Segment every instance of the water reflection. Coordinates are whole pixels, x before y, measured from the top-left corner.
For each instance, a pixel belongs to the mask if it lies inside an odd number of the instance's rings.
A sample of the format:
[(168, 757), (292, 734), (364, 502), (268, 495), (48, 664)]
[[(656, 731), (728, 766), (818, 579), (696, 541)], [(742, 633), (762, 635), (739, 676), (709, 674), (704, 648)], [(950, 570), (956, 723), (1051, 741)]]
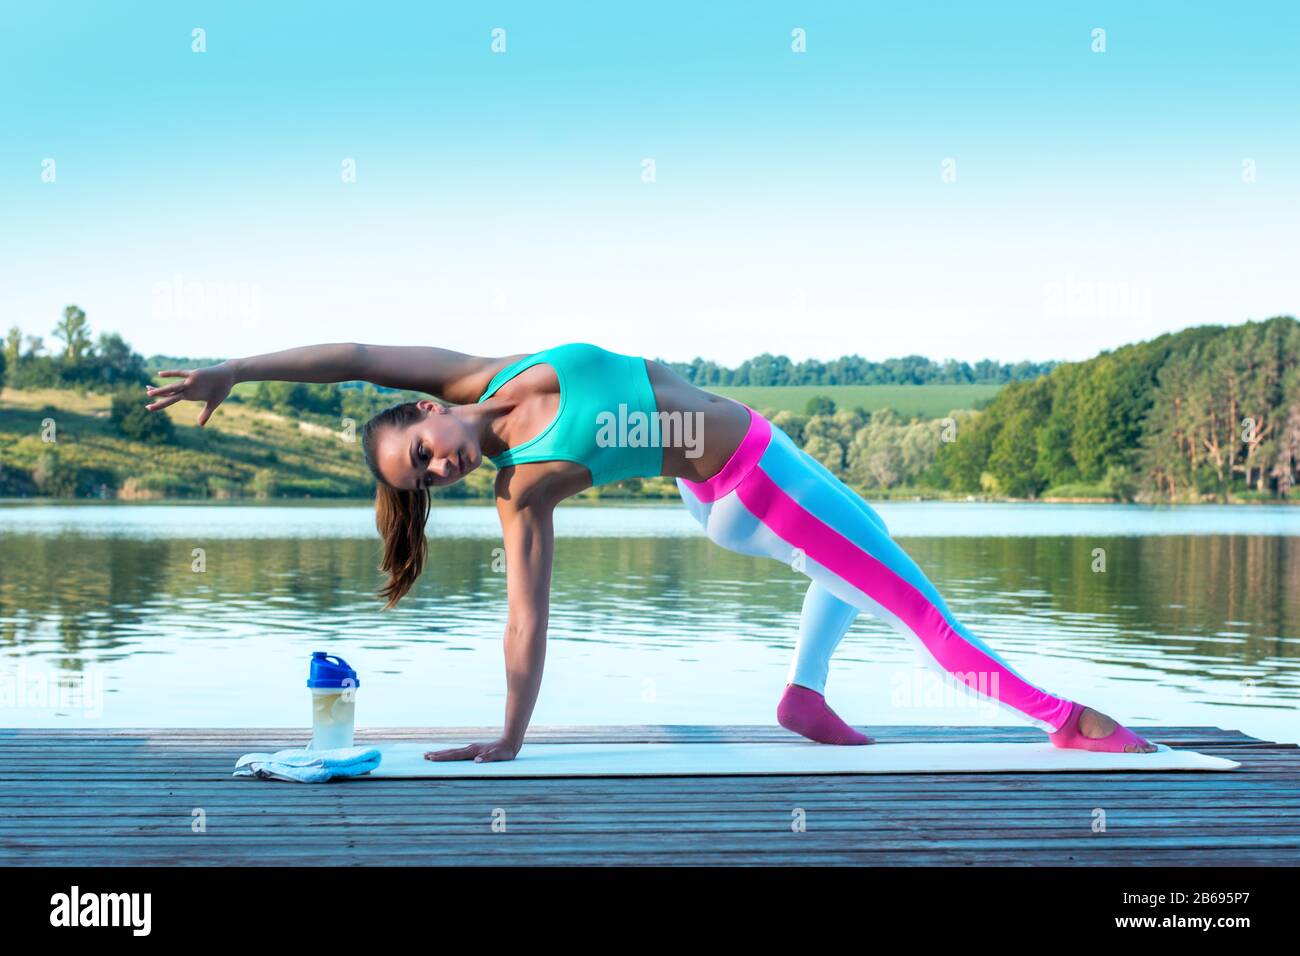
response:
[[(172, 525), (172, 535), (108, 533), (103, 518), (75, 530), (11, 523), (0, 537), (0, 669), (18, 663), (65, 672), (101, 669), (112, 701), (101, 720), (116, 725), (280, 725), (297, 721), (299, 672), (308, 649), (327, 646), (363, 659), (376, 697), (368, 702), (373, 723), (399, 724), (494, 722), (501, 702), (499, 640), (505, 617), (505, 576), (493, 568), (498, 539), (480, 533), (452, 534), (459, 518), (441, 523), (425, 578), (400, 608), (382, 614), (375, 593), (379, 542), (372, 535), (231, 536), (221, 515), (245, 523), (248, 510), (197, 509), (203, 520)], [(1063, 680), (1132, 702), (1130, 713), (1168, 724), (1214, 722), (1293, 740), (1292, 711), (1300, 694), (1300, 539), (1286, 535), (1224, 534), (1123, 536), (900, 537), (961, 618), (1036, 682), (1064, 693)], [(597, 536), (566, 535), (557, 542), (544, 722), (770, 722), (770, 699), (783, 682), (805, 580), (780, 565), (732, 555), (673, 525), (655, 537), (653, 509), (590, 509), (582, 521), (603, 523)], [(883, 671), (909, 666), (910, 651), (897, 635), (875, 622), (859, 620), (837, 654), (832, 691), (864, 696), (858, 719), (926, 723), (872, 711)], [(0, 696), (0, 725), (58, 724), (56, 712), (6, 707)], [(619, 510), (631, 514), (629, 535), (609, 533)], [(313, 511), (332, 529), (342, 509)], [(1220, 720), (1205, 720), (1206, 707), (1225, 712)], [(677, 512), (659, 511), (669, 525)]]

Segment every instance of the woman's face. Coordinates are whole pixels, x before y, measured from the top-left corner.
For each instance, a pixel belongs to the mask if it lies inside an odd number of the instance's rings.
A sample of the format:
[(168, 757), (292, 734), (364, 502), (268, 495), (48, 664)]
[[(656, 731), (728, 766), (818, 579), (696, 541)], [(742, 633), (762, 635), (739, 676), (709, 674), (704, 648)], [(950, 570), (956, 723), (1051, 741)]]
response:
[(407, 490), (453, 484), (481, 464), (482, 454), (476, 437), (459, 417), (451, 414), (445, 406), (427, 400), (417, 403), (425, 413), (422, 419), (404, 428), (390, 427), (381, 432), (375, 445), (375, 463), (385, 482), (396, 488)]

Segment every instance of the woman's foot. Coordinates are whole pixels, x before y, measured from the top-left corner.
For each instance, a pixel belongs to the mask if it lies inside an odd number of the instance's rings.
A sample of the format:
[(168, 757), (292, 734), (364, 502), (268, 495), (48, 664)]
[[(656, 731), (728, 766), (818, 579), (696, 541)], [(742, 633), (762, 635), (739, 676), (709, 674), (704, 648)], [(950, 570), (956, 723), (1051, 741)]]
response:
[(1100, 752), (1150, 753), (1156, 751), (1157, 747), (1100, 712), (1077, 703), (1072, 703), (1070, 714), (1062, 728), (1048, 737), (1055, 747), (1066, 749), (1078, 749)]
[(860, 745), (872, 743), (873, 739), (858, 732), (848, 725), (827, 705), (823, 696), (815, 691), (793, 683), (787, 685), (777, 710), (777, 719), (781, 726), (816, 742), (841, 745)]

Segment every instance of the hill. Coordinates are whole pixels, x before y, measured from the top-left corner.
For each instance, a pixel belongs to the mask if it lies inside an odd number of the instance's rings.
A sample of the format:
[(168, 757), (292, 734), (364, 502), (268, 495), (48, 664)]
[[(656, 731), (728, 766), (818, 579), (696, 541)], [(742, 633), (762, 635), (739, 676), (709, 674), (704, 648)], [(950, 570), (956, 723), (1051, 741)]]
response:
[(345, 441), (336, 421), (329, 425), (232, 402), (224, 404), (207, 428), (194, 425), (196, 406), (181, 403), (164, 410), (173, 423), (173, 436), (167, 443), (150, 443), (125, 438), (110, 420), (110, 396), (56, 389), (24, 390), (5, 389), (0, 395), (0, 495), (45, 494), (59, 496), (140, 498), (163, 497), (334, 497), (369, 496), (374, 492), (357, 443)]
[(1107, 352), (1084, 362), (1065, 364), (1033, 382), (1013, 382), (938, 456), (937, 473), (943, 485), (957, 491), (982, 492), (1020, 497), (1096, 495), (1157, 500), (1245, 500), (1289, 497), (1300, 476), (1300, 323), (1288, 316), (1240, 325), (1195, 327)]

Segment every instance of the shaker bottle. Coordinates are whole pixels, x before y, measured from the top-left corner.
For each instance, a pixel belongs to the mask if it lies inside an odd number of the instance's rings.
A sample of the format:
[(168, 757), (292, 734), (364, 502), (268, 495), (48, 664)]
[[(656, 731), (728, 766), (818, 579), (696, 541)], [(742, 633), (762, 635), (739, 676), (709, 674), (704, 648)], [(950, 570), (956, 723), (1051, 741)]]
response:
[(322, 652), (314, 652), (311, 659), (307, 684), (312, 696), (313, 734), (308, 750), (328, 750), (353, 746), (355, 707), (355, 695), (359, 682), (356, 673), (342, 658)]

